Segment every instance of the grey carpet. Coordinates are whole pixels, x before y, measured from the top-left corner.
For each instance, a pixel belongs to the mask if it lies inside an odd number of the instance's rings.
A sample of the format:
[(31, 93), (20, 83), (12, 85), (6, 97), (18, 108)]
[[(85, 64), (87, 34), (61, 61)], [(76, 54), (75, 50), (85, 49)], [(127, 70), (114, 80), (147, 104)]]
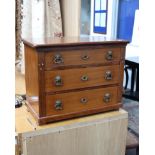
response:
[(135, 133), (137, 134), (135, 135), (139, 135), (139, 102), (124, 98), (123, 97), (122, 103), (123, 101), (123, 110), (124, 108), (127, 112), (128, 110), (128, 128), (130, 129)]

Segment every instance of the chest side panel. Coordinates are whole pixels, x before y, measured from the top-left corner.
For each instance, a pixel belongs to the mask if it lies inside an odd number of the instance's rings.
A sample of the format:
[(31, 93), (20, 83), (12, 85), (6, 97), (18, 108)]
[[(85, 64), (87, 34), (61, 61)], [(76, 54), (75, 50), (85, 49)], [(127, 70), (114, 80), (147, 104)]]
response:
[(26, 89), (26, 93), (28, 104), (32, 104), (30, 105), (32, 106), (34, 111), (38, 114), (39, 112), (39, 108), (38, 104), (39, 100), (39, 93), (38, 76), (38, 55), (36, 51), (32, 48), (26, 45), (25, 46), (25, 73)]

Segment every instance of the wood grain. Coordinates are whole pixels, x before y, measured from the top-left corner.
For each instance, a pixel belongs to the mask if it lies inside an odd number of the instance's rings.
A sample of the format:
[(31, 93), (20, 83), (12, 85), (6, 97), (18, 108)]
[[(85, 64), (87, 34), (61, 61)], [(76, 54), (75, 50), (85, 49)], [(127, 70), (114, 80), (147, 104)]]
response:
[[(117, 103), (117, 91), (118, 91), (117, 87), (107, 87), (109, 88), (104, 88), (88, 90), (83, 91), (66, 93), (53, 95), (47, 95), (46, 98), (46, 114), (49, 115), (60, 115), (72, 113), (78, 113), (81, 111), (85, 111), (93, 109), (100, 109)], [(62, 110), (56, 110), (55, 107), (55, 101), (57, 100), (61, 100), (62, 102)], [(103, 101), (104, 96), (106, 93), (110, 93), (111, 95), (111, 97), (110, 102), (107, 103)], [(80, 99), (84, 98), (88, 101), (86, 103), (82, 103)]]
[(52, 47), (50, 48), (57, 47), (61, 48), (66, 47), (75, 47), (82, 46), (82, 47), (90, 45), (98, 46), (99, 45), (103, 46), (107, 45), (112, 46), (116, 46), (125, 47), (128, 42), (129, 41), (124, 40), (116, 39), (107, 38), (102, 36), (94, 36), (82, 37), (72, 36), (73, 35), (65, 37), (60, 38), (56, 37), (42, 38), (34, 38), (36, 37), (28, 38), (24, 38), (22, 39), (24, 43), (25, 44), (31, 47), (36, 48), (47, 48)]
[(45, 74), (44, 69), (45, 71), (44, 66), (45, 68), (44, 52), (40, 52), (36, 51), (37, 54), (38, 52), (38, 78), (39, 84), (38, 82), (39, 88), (39, 117), (45, 116), (45, 111), (46, 107), (44, 106), (46, 106), (45, 101), (45, 94), (44, 96), (45, 88)]
[(27, 99), (31, 105), (33, 107), (34, 107), (35, 112), (39, 114), (39, 107), (38, 103), (40, 103), (33, 100), (29, 100), (28, 98), (37, 98), (38, 100), (39, 96), (39, 83), (38, 74), (39, 76), (38, 67), (38, 55), (36, 51), (34, 51), (36, 50), (30, 47), (25, 45), (25, 75), (26, 91)]
[[(118, 111), (114, 111), (103, 113), (101, 113), (93, 115), (82, 117), (71, 119), (60, 121), (54, 123), (46, 124), (39, 126), (36, 122), (34, 118), (31, 113), (30, 113), (25, 105), (24, 105), (20, 108), (15, 109), (15, 124), (16, 132), (18, 135), (22, 134), (26, 134), (31, 133), (32, 136), (38, 135), (42, 133), (42, 134), (50, 132), (51, 132), (56, 128), (61, 128), (61, 126), (72, 126), (76, 127), (78, 124), (78, 122), (81, 126), (82, 124), (85, 125), (85, 123), (94, 122), (97, 120), (99, 121), (99, 120), (103, 119), (105, 120), (119, 118), (117, 119), (127, 118), (127, 112), (122, 109), (116, 110)], [(28, 120), (29, 118), (30, 122)], [(47, 131), (48, 129), (48, 132)]]
[[(25, 45), (25, 51), (26, 85), (27, 105), (31, 113), (32, 113), (39, 124), (44, 124), (53, 121), (88, 115), (105, 111), (114, 110), (119, 108), (121, 103), (122, 88), (123, 78), (123, 69), (124, 63), (125, 47), (128, 42), (123, 40), (118, 40), (108, 39), (104, 37), (64, 37), (62, 38), (32, 38), (23, 40)], [(98, 98), (100, 99), (101, 92), (96, 93), (92, 94), (91, 91), (92, 90), (103, 88), (107, 90), (111, 89), (112, 86), (117, 87), (117, 91), (113, 90), (112, 91), (114, 98), (111, 102), (113, 103), (102, 107), (103, 100), (98, 103)], [(54, 102), (56, 96), (60, 98), (63, 97), (63, 99), (67, 108), (64, 109), (64, 113), (62, 116), (60, 111), (56, 114), (49, 105)], [(89, 90), (89, 93), (85, 95), (92, 100), (90, 106), (86, 107), (79, 106), (79, 102), (75, 96), (80, 97), (87, 90)], [(63, 59), (63, 64), (53, 64), (53, 58), (55, 54), (61, 54)], [(62, 80), (62, 86), (56, 86), (54, 82), (56, 76), (61, 76)], [(112, 80), (105, 80), (105, 72), (111, 71), (112, 75)], [(113, 58), (109, 61), (105, 58), (108, 51), (113, 51)], [(71, 106), (71, 101), (68, 101), (69, 98), (76, 101)], [(88, 77), (88, 80), (82, 80), (83, 75), (84, 76)], [(88, 58), (85, 60), (81, 59), (84, 55)], [(81, 90), (80, 94), (77, 93)], [(95, 99), (97, 102), (95, 105)], [(68, 92), (68, 96), (66, 95)]]
[[(54, 50), (50, 52), (45, 53), (45, 68), (46, 70), (50, 70), (55, 68), (59, 69), (61, 67), (73, 66), (82, 65), (91, 65), (102, 64), (102, 65), (106, 64), (110, 63), (109, 64), (113, 63), (118, 64), (120, 60), (121, 54), (120, 50), (121, 51), (120, 47), (103, 47), (105, 48), (97, 49), (85, 49), (77, 50), (76, 48), (73, 50), (68, 50), (63, 48), (59, 50)], [(57, 54), (61, 55), (62, 59), (63, 59), (63, 63), (57, 64), (54, 63), (54, 59)], [(107, 53), (108, 51), (112, 51), (113, 58), (111, 61), (106, 59)], [(83, 57), (86, 56), (89, 58), (85, 60), (83, 60)]]
[[(119, 81), (119, 75), (118, 77), (119, 71), (119, 66), (117, 65), (113, 65), (115, 66), (109, 66), (93, 67), (78, 69), (68, 69), (64, 70), (48, 71), (45, 72), (45, 91), (48, 92), (52, 92), (65, 90), (69, 90), (74, 89), (91, 87), (96, 86), (100, 86), (112, 84), (117, 84)], [(61, 78), (63, 83), (62, 86), (55, 86), (55, 77), (59, 75)], [(106, 80), (105, 77), (107, 71), (111, 71), (112, 75), (112, 80)], [(89, 80), (85, 81), (81, 80), (81, 79), (83, 76), (87, 76)]]
[[(28, 155), (43, 155), (41, 154), (47, 155), (51, 154), (58, 155), (95, 155), (124, 155), (125, 153), (126, 140), (127, 130), (127, 113), (121, 109), (120, 111), (116, 111), (103, 114), (99, 114), (91, 116), (70, 120), (55, 123), (43, 126), (37, 126), (35, 131), (32, 127), (27, 126), (27, 129), (22, 131), (22, 127), (19, 131), (21, 133), (22, 137), (23, 154)], [(28, 122), (20, 117), (18, 117), (23, 124)], [(25, 112), (20, 116), (27, 116)], [(20, 126), (21, 128), (21, 123)]]
[(123, 90), (123, 85), (124, 75), (124, 71), (125, 57), (125, 48), (121, 48), (121, 54), (120, 67), (120, 75), (119, 73), (120, 79), (120, 84), (118, 94), (118, 102), (121, 102), (122, 98)]

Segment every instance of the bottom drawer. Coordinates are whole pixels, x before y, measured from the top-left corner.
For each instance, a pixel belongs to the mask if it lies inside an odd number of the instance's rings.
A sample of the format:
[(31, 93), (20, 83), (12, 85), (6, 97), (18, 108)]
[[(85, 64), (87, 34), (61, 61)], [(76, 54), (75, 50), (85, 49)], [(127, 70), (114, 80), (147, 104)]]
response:
[(47, 116), (52, 115), (53, 117), (56, 116), (62, 116), (67, 114), (68, 115), (82, 113), (87, 113), (88, 111), (92, 111), (99, 110), (100, 112), (107, 107), (109, 107), (117, 104), (117, 101), (118, 87), (109, 87), (107, 88), (102, 88), (87, 90), (74, 92), (62, 93), (63, 94), (47, 95), (46, 98), (46, 114)]

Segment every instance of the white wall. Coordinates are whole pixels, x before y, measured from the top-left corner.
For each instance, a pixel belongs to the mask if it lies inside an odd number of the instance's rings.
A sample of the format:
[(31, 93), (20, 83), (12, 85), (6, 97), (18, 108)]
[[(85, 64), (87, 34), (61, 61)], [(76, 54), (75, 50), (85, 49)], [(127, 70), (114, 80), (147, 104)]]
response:
[(133, 57), (138, 56), (139, 58), (140, 54), (140, 49), (139, 45), (140, 45), (139, 39), (140, 41), (139, 26), (139, 10), (136, 10), (135, 15), (134, 25), (133, 30), (132, 40), (130, 44), (127, 45), (126, 52), (126, 58), (129, 57)]

